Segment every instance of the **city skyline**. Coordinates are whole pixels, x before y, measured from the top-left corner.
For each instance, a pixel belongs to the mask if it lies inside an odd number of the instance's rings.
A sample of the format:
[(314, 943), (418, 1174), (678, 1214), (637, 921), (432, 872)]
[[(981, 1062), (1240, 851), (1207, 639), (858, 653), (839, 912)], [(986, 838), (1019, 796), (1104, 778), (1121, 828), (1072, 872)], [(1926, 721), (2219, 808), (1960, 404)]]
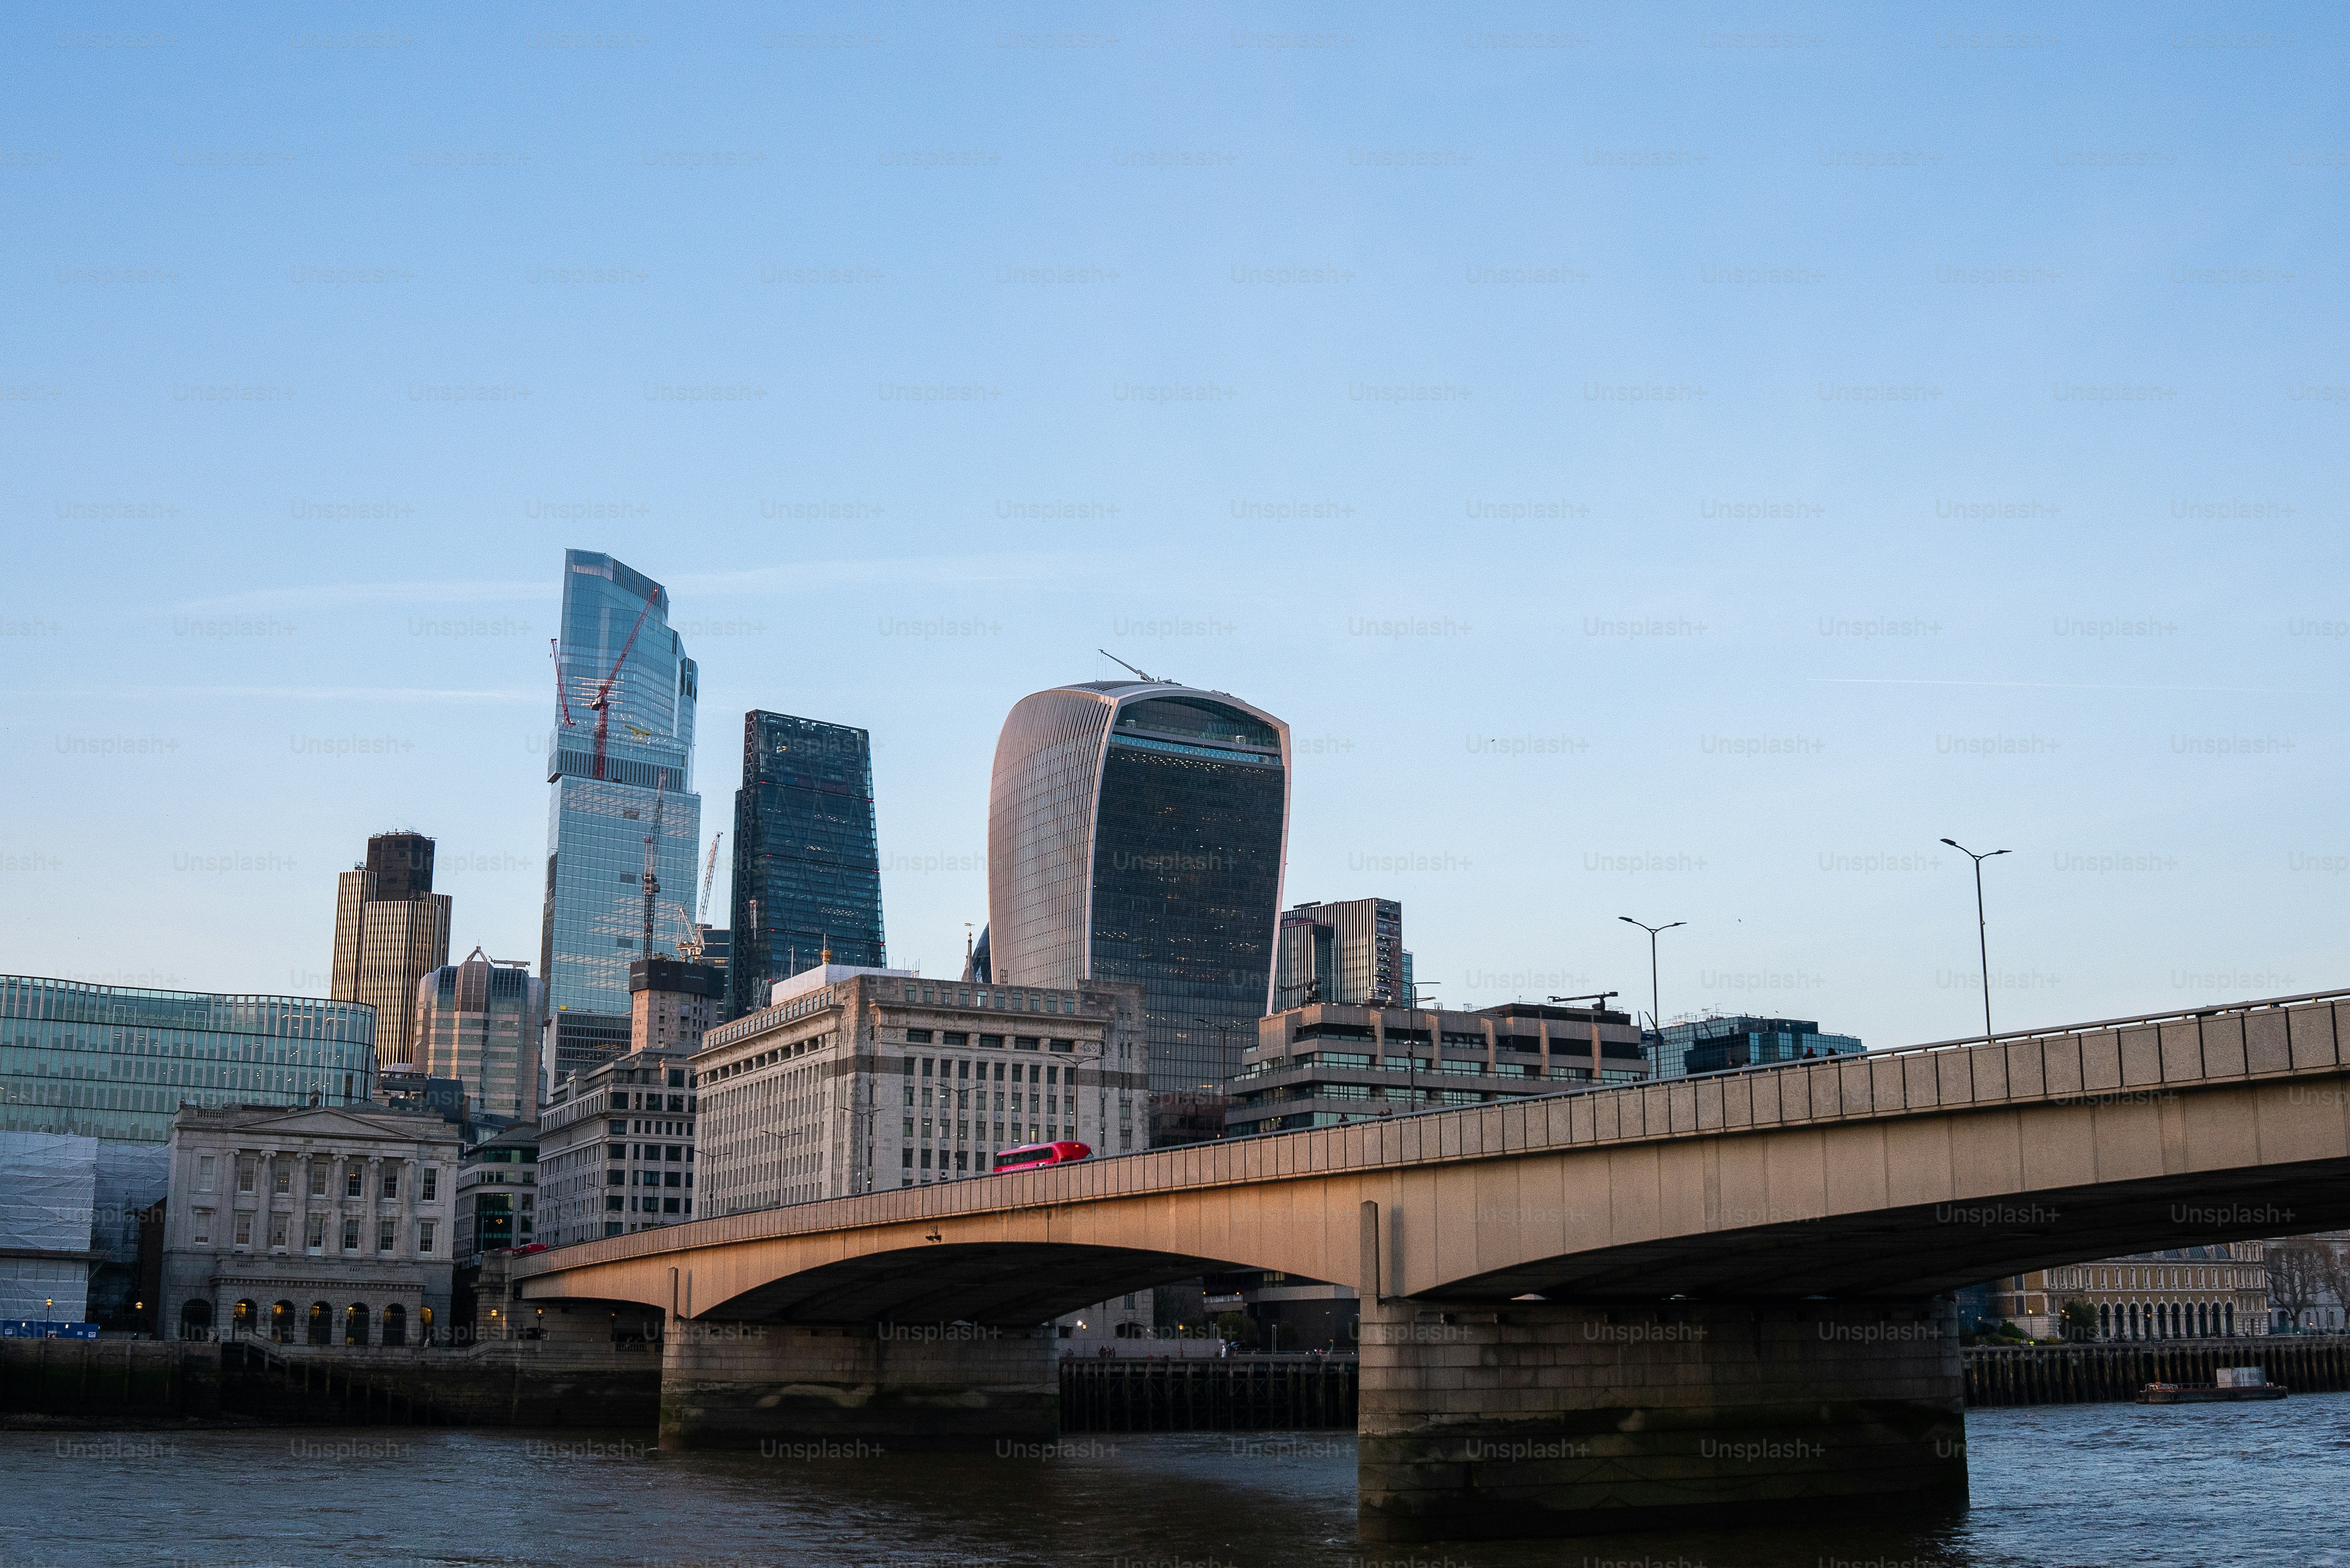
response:
[[(1620, 914), (1659, 924), (1664, 1010), (1791, 1011), (1888, 1045), (1981, 1029), (1970, 879), (1939, 838), (2016, 851), (1986, 870), (1995, 1023), (2022, 1025), (2326, 985), (2350, 851), (2332, 829), (2345, 742), (2313, 717), (2344, 685), (2341, 301), (2325, 279), (2345, 232), (2329, 24), (2273, 49), (2180, 47), (2163, 19), (2096, 16), (2006, 49), (1917, 20), (1835, 9), (1783, 49), (1606, 9), (1556, 47), (1481, 47), (1440, 17), (1346, 18), (1326, 49), (1258, 47), (1187, 20), (1059, 52), (873, 24), (858, 48), (764, 44), (756, 14), (717, 10), (611, 49), (532, 48), (490, 16), (435, 19), (397, 47), (304, 50), (262, 16), (220, 16), (156, 49), (65, 48), (23, 16), (16, 278), (25, 295), (0, 420), (22, 596), (0, 614), (22, 831), (0, 854), (15, 969), (214, 991), (327, 993), (318, 888), (361, 835), (400, 823), (440, 840), (455, 950), (532, 957), (542, 893), (547, 691), (563, 549), (608, 551), (667, 585), (704, 680), (696, 764), (732, 784), (734, 719), (754, 708), (817, 715), (870, 731), (892, 961), (945, 974), (982, 917), (987, 763), (1004, 711), (1025, 691), (1121, 673), (1094, 649), (1284, 713), (1298, 734), (1288, 898), (1398, 898), (1412, 910), (1417, 974), (1451, 1004), (1640, 987), (1647, 953)], [(660, 114), (613, 116), (609, 91), (644, 88)], [(141, 115), (91, 115), (132, 90)]]

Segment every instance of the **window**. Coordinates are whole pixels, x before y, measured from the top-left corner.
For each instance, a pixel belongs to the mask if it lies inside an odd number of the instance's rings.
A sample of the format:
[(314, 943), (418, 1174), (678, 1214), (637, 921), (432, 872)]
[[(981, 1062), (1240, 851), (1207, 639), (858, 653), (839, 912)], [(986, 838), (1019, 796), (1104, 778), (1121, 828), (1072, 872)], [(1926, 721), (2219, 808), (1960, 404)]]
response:
[(325, 1220), (323, 1216), (313, 1215), (308, 1218), (306, 1231), (306, 1246), (307, 1251), (314, 1253), (322, 1251), (324, 1247)]
[(198, 1158), (197, 1179), (197, 1190), (208, 1192), (213, 1189), (215, 1159), (212, 1155), (200, 1155)]
[(234, 1235), (234, 1244), (240, 1248), (249, 1247), (252, 1241), (253, 1216), (249, 1213), (241, 1213), (236, 1216)]
[(328, 1167), (324, 1161), (313, 1160), (309, 1167), (309, 1197), (325, 1197), (327, 1192)]
[(269, 1243), (272, 1248), (285, 1248), (288, 1242), (289, 1220), (286, 1215), (273, 1216), (269, 1231)]
[(383, 1199), (397, 1199), (399, 1195), (400, 1171), (398, 1167), (389, 1167), (383, 1170), (380, 1194)]
[(435, 1200), (437, 1190), (437, 1167), (428, 1166), (422, 1170), (421, 1200), (429, 1202)]
[(282, 1195), (291, 1194), (291, 1165), (281, 1156), (273, 1164), (273, 1192)]
[(906, 1041), (910, 1044), (930, 1044), (932, 1040), (932, 1032), (927, 1029), (916, 1029), (910, 1028), (906, 1031)]
[(393, 1251), (396, 1247), (396, 1222), (390, 1220), (380, 1220), (378, 1245), (378, 1251), (386, 1253)]
[(359, 1221), (356, 1217), (344, 1220), (342, 1230), (342, 1250), (346, 1251), (358, 1251), (360, 1246)]
[(626, 1145), (619, 1143), (614, 1143), (608, 1146), (608, 1158), (616, 1160), (626, 1158)]
[(207, 1209), (197, 1209), (192, 1211), (192, 1241), (197, 1244), (209, 1244), (211, 1238), (211, 1223), (213, 1210)]
[(345, 1197), (349, 1198), (359, 1198), (364, 1196), (364, 1174), (358, 1165), (354, 1164), (346, 1171), (345, 1185)]
[(420, 1221), (418, 1234), (418, 1251), (421, 1254), (431, 1254), (434, 1251), (436, 1222), (430, 1220)]
[(250, 1194), (256, 1190), (258, 1160), (254, 1156), (242, 1156), (238, 1161), (238, 1193)]

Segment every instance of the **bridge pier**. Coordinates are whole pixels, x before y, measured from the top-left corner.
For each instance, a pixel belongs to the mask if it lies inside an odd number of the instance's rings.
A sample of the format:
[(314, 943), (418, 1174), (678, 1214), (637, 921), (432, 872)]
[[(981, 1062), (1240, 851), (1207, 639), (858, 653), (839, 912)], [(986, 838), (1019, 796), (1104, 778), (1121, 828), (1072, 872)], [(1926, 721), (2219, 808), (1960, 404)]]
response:
[(1358, 1478), (1359, 1536), (1365, 1542), (1565, 1536), (1658, 1527), (1817, 1519), (1819, 1511), (1963, 1503), (1967, 1495), (1961, 1370), (1954, 1304), (1669, 1304), (1627, 1310), (1520, 1302), (1480, 1309), (1446, 1308), (1393, 1298), (1363, 1302)]
[(1047, 1329), (996, 1329), (963, 1324), (784, 1324), (733, 1323), (671, 1317), (663, 1340), (659, 1446), (667, 1449), (757, 1449), (787, 1457), (827, 1457), (837, 1448), (852, 1454), (901, 1449), (977, 1446), (993, 1441), (1052, 1442), (1058, 1427), (1057, 1345)]

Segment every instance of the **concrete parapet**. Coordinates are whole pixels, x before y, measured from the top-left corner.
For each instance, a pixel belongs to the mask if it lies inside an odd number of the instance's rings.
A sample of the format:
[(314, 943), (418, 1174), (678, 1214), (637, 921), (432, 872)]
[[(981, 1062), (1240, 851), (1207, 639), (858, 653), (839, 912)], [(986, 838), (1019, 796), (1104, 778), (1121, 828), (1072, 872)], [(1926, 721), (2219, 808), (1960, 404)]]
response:
[(1964, 1502), (1967, 1490), (1961, 1377), (1954, 1308), (1946, 1303), (1896, 1306), (1815, 1303), (1671, 1305), (1630, 1311), (1515, 1301), (1498, 1310), (1453, 1311), (1396, 1299), (1364, 1303), (1358, 1494), (1360, 1537), (1367, 1542), (1551, 1536), (1810, 1517), (1823, 1501), (1838, 1509)]
[(660, 1439), (662, 1448), (739, 1449), (816, 1442), (905, 1448), (956, 1447), (998, 1439), (1051, 1442), (1057, 1435), (1059, 1391), (1056, 1345), (1047, 1329), (993, 1329), (963, 1324), (763, 1324), (671, 1318), (664, 1334)]

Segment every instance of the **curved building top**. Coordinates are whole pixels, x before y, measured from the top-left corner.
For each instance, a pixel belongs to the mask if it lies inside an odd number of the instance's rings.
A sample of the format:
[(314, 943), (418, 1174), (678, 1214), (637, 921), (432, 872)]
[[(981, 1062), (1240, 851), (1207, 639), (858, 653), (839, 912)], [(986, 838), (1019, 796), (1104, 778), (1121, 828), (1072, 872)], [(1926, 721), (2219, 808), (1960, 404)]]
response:
[(1075, 682), (1028, 695), (1008, 715), (994, 754), (989, 818), (989, 921), (993, 978), (999, 983), (1068, 986), (1090, 980), (1140, 980), (1147, 987), (1155, 1075), (1164, 1051), (1187, 1051), (1194, 1013), (1231, 1026), (1262, 1014), (1269, 991), (1288, 798), (1289, 726), (1278, 717), (1231, 694), (1158, 680)]

